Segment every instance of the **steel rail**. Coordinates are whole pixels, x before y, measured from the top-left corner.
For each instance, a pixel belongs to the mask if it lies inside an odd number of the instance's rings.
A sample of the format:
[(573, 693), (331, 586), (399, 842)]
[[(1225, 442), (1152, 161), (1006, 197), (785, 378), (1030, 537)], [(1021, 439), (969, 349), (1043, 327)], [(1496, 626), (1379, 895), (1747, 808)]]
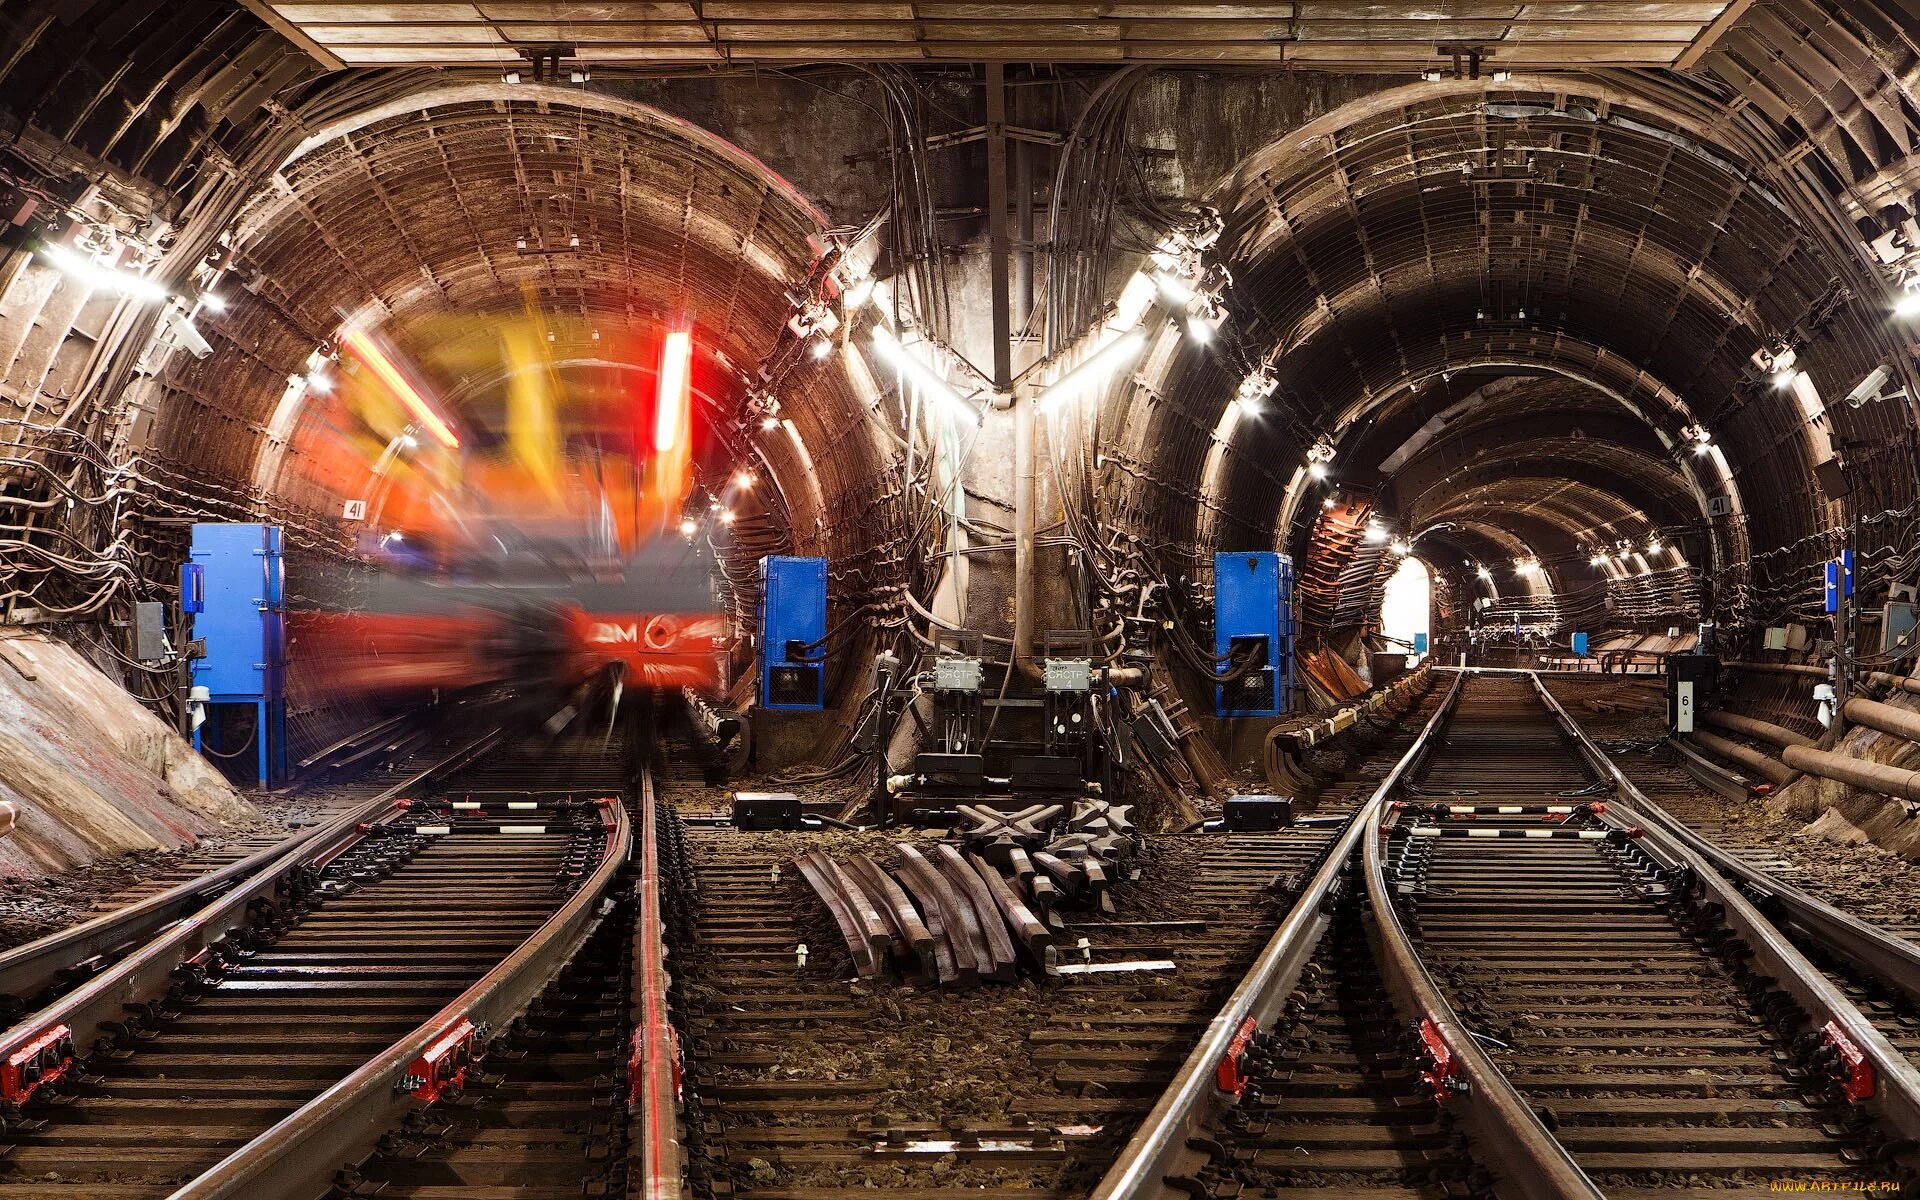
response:
[(1232, 1099), (1215, 1086), (1217, 1069), (1248, 1019), (1267, 1029), (1279, 1015), (1332, 920), (1330, 896), (1363, 834), (1376, 826), (1387, 796), (1427, 753), (1437, 728), (1461, 691), (1459, 679), (1408, 750), (1353, 815), (1241, 983), (1216, 1014), (1170, 1084), (1091, 1194), (1091, 1200), (1143, 1200), (1175, 1192), (1167, 1178), (1190, 1176), (1208, 1156), (1189, 1147), (1190, 1140), (1203, 1137)]
[(397, 1126), (415, 1103), (404, 1083), (412, 1063), (465, 1022), (472, 1025), (477, 1046), (525, 1010), (576, 952), (611, 907), (602, 900), (632, 851), (632, 829), (625, 807), (616, 800), (602, 800), (603, 822), (608, 830), (601, 860), (592, 874), (520, 947), (425, 1023), (286, 1118), (171, 1194), (168, 1200), (309, 1200), (323, 1193), (338, 1171), (370, 1150), (381, 1136)]
[[(1504, 1200), (1604, 1200), (1604, 1195), (1540, 1119), (1538, 1115), (1480, 1046), (1430, 974), (1401, 922), (1386, 879), (1384, 848), (1389, 825), (1369, 826), (1362, 853), (1369, 906), (1368, 930), (1388, 993), (1399, 1012), (1415, 1014), (1427, 1053), (1434, 1056), (1435, 1091), (1449, 1086), (1453, 1074), (1465, 1084), (1463, 1095), (1436, 1097), (1453, 1111), (1469, 1135), (1472, 1154), (1491, 1173), (1494, 1193)], [(1465, 675), (1458, 676), (1442, 713), (1450, 715), (1464, 683)], [(1443, 1050), (1449, 1059), (1443, 1067), (1437, 1057)]]
[(661, 894), (659, 822), (651, 773), (643, 779), (640, 807), (640, 857), (635, 888), (637, 908), (633, 938), (632, 1008), (634, 1023), (628, 1066), (628, 1196), (634, 1200), (678, 1200), (687, 1193), (687, 1162), (681, 1139), (680, 1051), (676, 1032), (670, 1021), (664, 923)]
[[(1912, 981), (1916, 948), (1771, 880), (1765, 873), (1730, 861), (1732, 857), (1691, 832), (1643, 794), (1572, 719), (1535, 674), (1531, 677), (1534, 689), (1569, 739), (1619, 798), (1598, 819), (1631, 834), (1663, 868), (1684, 868), (1692, 887), (1705, 900), (1719, 906), (1724, 926), (1746, 943), (1759, 973), (1771, 977), (1818, 1026), (1837, 1030), (1870, 1061), (1877, 1078), (1870, 1102), (1881, 1117), (1905, 1139), (1920, 1140), (1920, 1072), (1728, 877), (1748, 878), (1772, 893), (1809, 935), (1819, 938), (1824, 931), (1837, 939), (1822, 946), (1869, 969), (1875, 961), (1891, 961), (1899, 972), (1889, 982)], [(1734, 869), (1722, 874), (1720, 863)]]
[[(31, 998), (59, 985), (61, 975), (83, 962), (127, 947), (195, 914), (230, 888), (245, 886), (291, 857), (381, 815), (394, 800), (436, 775), (458, 768), (492, 747), (503, 734), (496, 730), (466, 743), (438, 761), (387, 788), (360, 805), (329, 820), (295, 832), (277, 844), (174, 887), (0, 954), (0, 995)], [(0, 1034), (0, 1045), (11, 1044), (11, 1038)]]

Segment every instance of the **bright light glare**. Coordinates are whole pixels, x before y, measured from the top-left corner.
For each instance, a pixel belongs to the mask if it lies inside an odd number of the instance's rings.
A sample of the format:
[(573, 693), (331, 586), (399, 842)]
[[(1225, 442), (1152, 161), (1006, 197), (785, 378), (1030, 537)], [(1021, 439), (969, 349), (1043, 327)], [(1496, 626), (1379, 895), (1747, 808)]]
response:
[(1365, 542), (1378, 544), (1388, 541), (1389, 535), (1385, 526), (1376, 521), (1368, 524), (1365, 533)]
[(37, 248), (35, 253), (51, 266), (95, 289), (112, 291), (142, 302), (165, 301), (170, 295), (165, 288), (148, 278), (105, 266), (65, 246), (46, 244)]
[(200, 296), (199, 305), (206, 310), (217, 313), (222, 313), (226, 311), (228, 306), (224, 298), (211, 291)]
[(682, 536), (690, 538), (693, 537), (697, 530), (697, 523), (691, 518), (685, 518), (680, 522), (679, 529)]
[(1493, 577), (1491, 570), (1483, 566), (1476, 571), (1478, 578), (1485, 581), (1491, 581)]
[(736, 515), (731, 509), (723, 511), (720, 515), (720, 519), (723, 524), (728, 525), (732, 525), (736, 519)]
[(1896, 303), (1894, 310), (1895, 316), (1906, 320), (1920, 319), (1920, 289), (1908, 289)]
[(437, 439), (449, 448), (458, 448), (460, 441), (450, 426), (434, 409), (364, 330), (353, 329), (346, 332), (341, 339), (342, 346), (354, 353), (403, 404)]
[(882, 325), (873, 329), (873, 345), (884, 361), (924, 393), (945, 406), (976, 421), (980, 420), (981, 414), (954, 390), (932, 366), (898, 340), (891, 330)]
[(1163, 296), (1174, 305), (1182, 307), (1190, 304), (1196, 296), (1195, 290), (1183, 280), (1165, 271), (1155, 273), (1154, 280)]
[(744, 490), (751, 490), (757, 482), (757, 477), (750, 472), (742, 470), (736, 473), (733, 478), (734, 486)]
[(330, 376), (323, 371), (317, 369), (307, 372), (304, 378), (306, 388), (315, 394), (324, 396), (330, 394), (333, 389), (333, 382)]
[(669, 331), (664, 339), (657, 381), (654, 445), (656, 452), (668, 452), (678, 445), (683, 434), (690, 398), (690, 367), (692, 352), (691, 335), (688, 330)]
[(1090, 385), (1108, 376), (1144, 348), (1147, 338), (1145, 331), (1136, 329), (1112, 339), (1039, 394), (1036, 401), (1042, 411), (1076, 395)]
[(1307, 470), (1310, 477), (1317, 481), (1323, 481), (1329, 476), (1329, 467), (1325, 462), (1315, 461), (1308, 464)]

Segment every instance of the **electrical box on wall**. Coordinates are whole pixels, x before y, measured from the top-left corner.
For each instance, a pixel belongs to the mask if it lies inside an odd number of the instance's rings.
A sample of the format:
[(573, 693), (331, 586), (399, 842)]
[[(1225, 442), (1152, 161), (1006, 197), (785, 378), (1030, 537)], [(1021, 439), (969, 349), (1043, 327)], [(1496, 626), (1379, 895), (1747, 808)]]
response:
[(761, 562), (761, 707), (781, 711), (818, 711), (824, 707), (824, 670), (827, 605), (827, 559), (819, 557), (769, 556)]
[(1216, 686), (1216, 712), (1222, 716), (1247, 717), (1279, 716), (1288, 710), (1292, 692), (1294, 619), (1292, 611), (1293, 567), (1290, 557), (1272, 552), (1242, 552), (1215, 554), (1215, 656), (1233, 659), (1218, 666), (1225, 672), (1244, 659), (1251, 664), (1235, 679)]
[[(268, 524), (195, 524), (192, 529), (191, 560), (183, 574), (182, 608), (192, 617), (191, 640), (204, 646), (204, 655), (190, 661), (195, 702), (211, 706), (248, 704), (255, 708), (252, 740), (261, 784), (284, 775), (284, 674), (285, 670), (284, 555), (281, 528)], [(195, 747), (200, 748), (204, 729), (194, 728)]]

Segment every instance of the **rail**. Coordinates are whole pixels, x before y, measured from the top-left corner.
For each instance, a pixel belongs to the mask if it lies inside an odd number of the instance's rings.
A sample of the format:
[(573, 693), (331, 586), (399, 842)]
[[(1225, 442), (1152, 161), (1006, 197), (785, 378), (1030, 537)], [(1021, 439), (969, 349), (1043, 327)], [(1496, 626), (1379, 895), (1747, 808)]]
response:
[(1920, 1139), (1920, 1071), (1804, 956), (1731, 879), (1740, 879), (1764, 892), (1824, 948), (1909, 991), (1920, 985), (1920, 949), (1833, 909), (1747, 865), (1690, 831), (1646, 796), (1586, 734), (1534, 674), (1531, 684), (1562, 730), (1620, 799), (1598, 816), (1610, 826), (1630, 833), (1665, 868), (1683, 870), (1702, 897), (1722, 910), (1724, 925), (1748, 946), (1759, 973), (1770, 976), (1810, 1017), (1816, 1027), (1834, 1030), (1867, 1057), (1877, 1075), (1872, 1104), (1886, 1122), (1908, 1140)]
[[(1436, 1090), (1460, 1085), (1460, 1094), (1446, 1101), (1470, 1136), (1474, 1155), (1492, 1174), (1495, 1194), (1506, 1200), (1604, 1200), (1603, 1194), (1546, 1127), (1465, 1026), (1427, 969), (1399, 917), (1385, 874), (1385, 830), (1376, 820), (1363, 844), (1363, 860), (1376, 959), (1396, 1010), (1416, 1017), (1431, 1084)], [(1464, 675), (1458, 677), (1437, 719), (1450, 713), (1464, 683)]]
[(1330, 923), (1334, 889), (1362, 836), (1376, 826), (1387, 796), (1428, 751), (1434, 734), (1460, 690), (1457, 678), (1452, 690), (1408, 750), (1354, 814), (1249, 971), (1210, 1023), (1175, 1077), (1091, 1195), (1093, 1200), (1139, 1200), (1168, 1191), (1167, 1178), (1188, 1176), (1205, 1156), (1190, 1149), (1188, 1140), (1200, 1137), (1231, 1098), (1215, 1086), (1219, 1065), (1230, 1056), (1248, 1021), (1267, 1028), (1281, 1011)]
[(640, 859), (635, 888), (637, 908), (634, 931), (632, 1007), (636, 1017), (629, 1057), (629, 1196), (639, 1200), (677, 1200), (686, 1192), (686, 1162), (679, 1129), (681, 1063), (677, 1035), (669, 1020), (667, 972), (660, 870), (660, 830), (654, 790), (650, 774), (643, 784), (641, 800)]
[(433, 776), (458, 767), (485, 753), (503, 736), (496, 730), (466, 742), (443, 758), (405, 778), (355, 808), (332, 819), (297, 832), (276, 844), (197, 878), (0, 954), (0, 995), (30, 998), (57, 987), (62, 976), (78, 965), (152, 937), (166, 927), (191, 916), (230, 889), (249, 886), (287, 860), (378, 817), (393, 801)]
[(608, 910), (602, 900), (631, 851), (632, 827), (622, 803), (602, 801), (603, 821), (608, 830), (600, 862), (578, 890), (514, 952), (424, 1024), (286, 1118), (172, 1194), (171, 1200), (306, 1200), (323, 1193), (339, 1169), (363, 1155), (416, 1104), (405, 1084), (412, 1064), (465, 1027), (480, 1044), (524, 1010), (569, 959)]

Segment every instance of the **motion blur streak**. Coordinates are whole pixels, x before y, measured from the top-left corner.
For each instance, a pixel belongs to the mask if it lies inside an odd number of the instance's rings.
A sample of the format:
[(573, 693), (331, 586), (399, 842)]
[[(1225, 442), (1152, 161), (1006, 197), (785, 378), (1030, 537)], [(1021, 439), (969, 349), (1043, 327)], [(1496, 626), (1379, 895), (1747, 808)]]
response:
[(450, 448), (458, 448), (459, 439), (445, 419), (440, 416), (371, 337), (363, 330), (354, 329), (344, 332), (341, 344), (374, 373), (387, 388), (438, 441)]
[(663, 344), (658, 379), (654, 445), (656, 451), (664, 454), (681, 448), (690, 399), (691, 334), (685, 331), (672, 331), (667, 334)]

